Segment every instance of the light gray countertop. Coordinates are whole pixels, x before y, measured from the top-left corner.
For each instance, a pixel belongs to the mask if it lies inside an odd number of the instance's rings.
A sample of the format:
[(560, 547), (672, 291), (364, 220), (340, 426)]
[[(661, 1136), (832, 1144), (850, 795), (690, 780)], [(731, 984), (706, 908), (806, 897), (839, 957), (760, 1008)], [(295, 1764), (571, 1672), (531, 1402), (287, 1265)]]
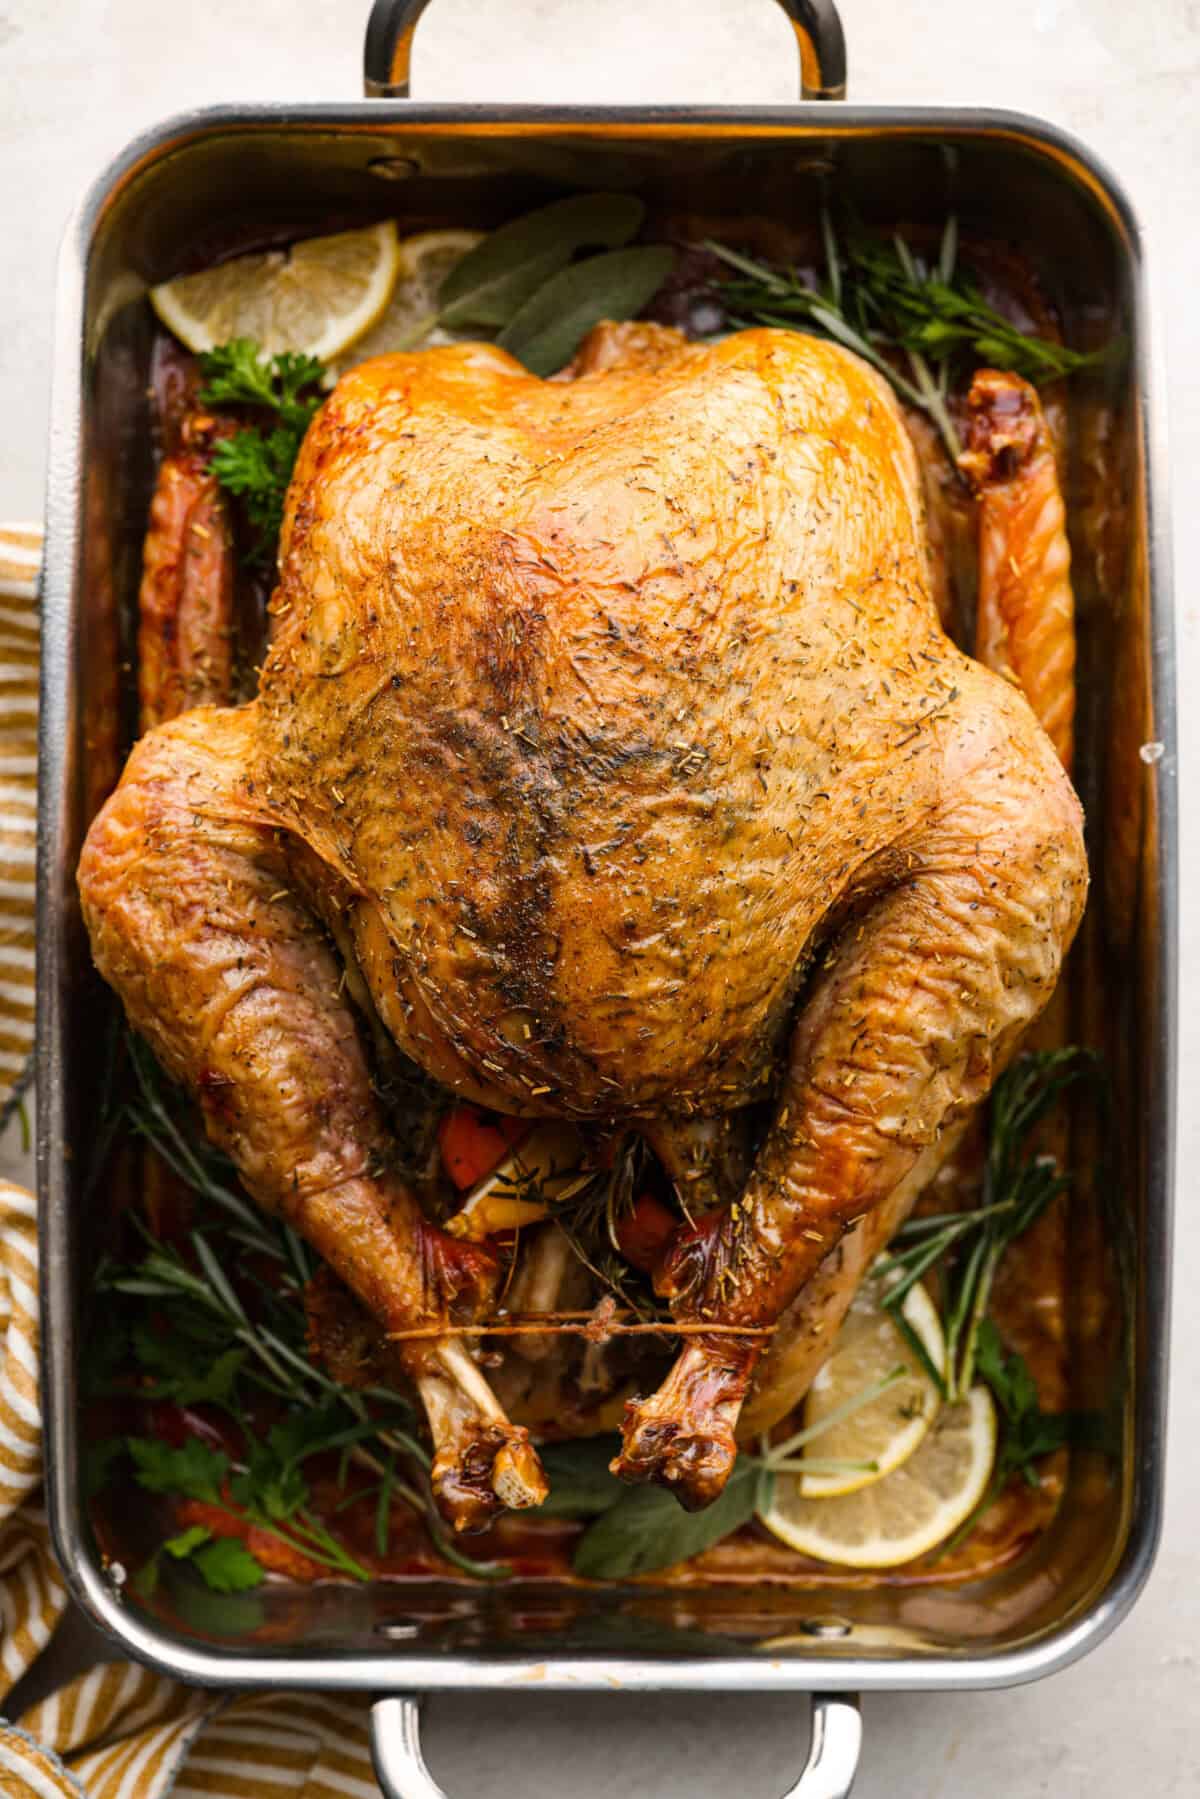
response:
[[(1077, 132), (1105, 157), (1130, 190), (1146, 224), (1160, 343), (1167, 348), (1174, 484), (1182, 766), (1200, 767), (1200, 712), (1190, 702), (1200, 671), (1200, 614), (1193, 588), (1200, 560), (1200, 150), (1200, 13), (1195, 0), (1008, 0), (1003, 9), (979, 0), (841, 0), (856, 100), (1007, 106), (1042, 115)], [(65, 216), (96, 168), (138, 129), (173, 111), (220, 100), (355, 98), (367, 0), (306, 6), (293, 0), (213, 0), (170, 7), (148, 0), (0, 0), (0, 518), (37, 518), (41, 505), (55, 251)], [(1183, 812), (1183, 993), (1172, 1442), (1165, 1541), (1147, 1592), (1129, 1621), (1082, 1665), (1035, 1687), (995, 1695), (883, 1696), (868, 1701), (859, 1799), (973, 1799), (1044, 1794), (1156, 1799), (1200, 1792), (1200, 1444), (1193, 1393), (1200, 1361), (1200, 1311), (1190, 1303), (1200, 1280), (1200, 1222), (1190, 1203), (1200, 1158), (1200, 922), (1188, 903), (1200, 821), (1193, 790), (1184, 789)], [(435, 0), (417, 36), (414, 89), (425, 98), (784, 102), (795, 98), (795, 57), (784, 17), (766, 0)], [(425, 1724), (429, 1758), (451, 1795), (599, 1798), (603, 1795), (778, 1794), (803, 1761), (808, 1705), (788, 1698), (512, 1698), (436, 1700)], [(15, 1145), (4, 1144), (0, 1166), (21, 1167)]]

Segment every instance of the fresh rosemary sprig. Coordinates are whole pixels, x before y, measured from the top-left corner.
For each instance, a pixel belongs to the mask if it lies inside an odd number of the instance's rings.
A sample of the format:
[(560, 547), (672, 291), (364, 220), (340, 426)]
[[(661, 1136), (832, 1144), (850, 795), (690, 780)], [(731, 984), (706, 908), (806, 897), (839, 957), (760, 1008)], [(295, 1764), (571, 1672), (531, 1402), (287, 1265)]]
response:
[(720, 290), (733, 322), (815, 331), (852, 349), (887, 378), (901, 398), (933, 420), (952, 463), (956, 463), (962, 448), (947, 399), (953, 382), (966, 372), (967, 361), (1008, 369), (1036, 383), (1064, 376), (1098, 361), (1097, 357), (1021, 331), (985, 300), (977, 284), (959, 263), (957, 219), (947, 218), (937, 256), (931, 263), (915, 252), (898, 232), (888, 243), (854, 230), (840, 243), (827, 208), (821, 218), (825, 279), (814, 286), (797, 268), (773, 268), (711, 239), (705, 246), (738, 273)]
[(136, 1089), (118, 1117), (147, 1142), (187, 1187), (226, 1217), (225, 1232), (244, 1249), (283, 1264), (282, 1283), (298, 1292), (316, 1273), (316, 1263), (309, 1248), (285, 1222), (270, 1219), (242, 1193), (233, 1163), (196, 1130), (164, 1077), (147, 1045), (131, 1032), (126, 1034), (126, 1047)]
[(990, 1104), (989, 1138), (981, 1205), (967, 1212), (909, 1219), (893, 1240), (900, 1246), (878, 1261), (875, 1269), (890, 1283), (882, 1302), (910, 1341), (899, 1309), (913, 1285), (940, 1263), (946, 1267), (946, 1296), (943, 1312), (946, 1341), (946, 1369), (938, 1371), (922, 1360), (950, 1402), (964, 1398), (974, 1379), (979, 1344), (997, 1268), (1008, 1247), (1037, 1221), (1070, 1181), (1053, 1157), (1036, 1154), (1028, 1146), (1032, 1131), (1071, 1087), (1097, 1077), (1098, 1063), (1093, 1053), (1075, 1047), (1023, 1054), (997, 1081)]
[(623, 1257), (617, 1235), (617, 1221), (631, 1209), (650, 1155), (643, 1136), (631, 1130), (618, 1145), (607, 1167), (583, 1158), (526, 1169), (520, 1163), (497, 1182), (496, 1192), (504, 1197), (544, 1209), (558, 1225), (571, 1250), (606, 1294), (610, 1293), (644, 1321), (671, 1317), (668, 1310), (657, 1305), (647, 1284)]
[(617, 1221), (631, 1209), (648, 1160), (648, 1151), (642, 1135), (632, 1131), (618, 1148), (609, 1167), (589, 1171), (588, 1178), (553, 1204), (553, 1214), (571, 1249), (605, 1291), (614, 1295), (644, 1322), (670, 1317), (670, 1312), (656, 1301), (648, 1283), (637, 1274), (622, 1254), (617, 1236)]
[[(313, 1454), (338, 1448), (378, 1476), (386, 1496), (377, 1498), (377, 1540), (384, 1534), (390, 1499), (402, 1500), (424, 1518), (439, 1555), (479, 1579), (505, 1578), (507, 1566), (472, 1560), (447, 1539), (435, 1512), (428, 1480), (430, 1462), (408, 1399), (385, 1385), (354, 1391), (335, 1382), (307, 1356), (302, 1293), (316, 1266), (308, 1248), (286, 1225), (259, 1212), (238, 1189), (231, 1163), (206, 1142), (143, 1043), (130, 1035), (127, 1046), (136, 1088), (122, 1115), (201, 1199), (203, 1222), (180, 1243), (161, 1241), (142, 1218), (134, 1219), (146, 1252), (130, 1265), (103, 1265), (96, 1286), (110, 1300), (99, 1313), (89, 1353), (92, 1391), (139, 1400), (213, 1405), (233, 1420), (246, 1444), (245, 1458), (229, 1467), (230, 1507), (320, 1563), (358, 1580), (369, 1576), (300, 1500), (277, 1517), (280, 1443), (292, 1448), (289, 1492), (298, 1493), (299, 1463)], [(184, 1557), (201, 1577), (232, 1578), (228, 1552), (210, 1555), (198, 1539)], [(255, 1283), (252, 1309), (227, 1271), (243, 1266), (248, 1253), (265, 1261), (271, 1277)], [(287, 1408), (264, 1440), (251, 1422), (251, 1389)], [(118, 1456), (92, 1453), (91, 1461), (109, 1478)], [(160, 1485), (154, 1489), (195, 1498), (187, 1489)], [(160, 1482), (170, 1474), (154, 1463)]]

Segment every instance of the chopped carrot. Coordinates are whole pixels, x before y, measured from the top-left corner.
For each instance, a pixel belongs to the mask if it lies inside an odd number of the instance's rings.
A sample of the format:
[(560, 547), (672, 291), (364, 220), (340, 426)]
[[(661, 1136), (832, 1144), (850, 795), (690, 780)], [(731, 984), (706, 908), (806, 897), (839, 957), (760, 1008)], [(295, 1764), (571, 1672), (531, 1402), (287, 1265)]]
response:
[(201, 1500), (184, 1500), (178, 1504), (176, 1515), (182, 1528), (197, 1525), (207, 1528), (215, 1538), (235, 1537), (242, 1541), (264, 1568), (305, 1584), (328, 1576), (329, 1570), (271, 1532), (256, 1525), (235, 1511)]
[(680, 1221), (653, 1193), (644, 1192), (635, 1201), (632, 1211), (616, 1218), (615, 1233), (622, 1254), (631, 1265), (645, 1272), (651, 1272), (670, 1239), (678, 1229)]
[(439, 1126), (438, 1137), (443, 1166), (455, 1186), (461, 1191), (469, 1189), (491, 1172), (505, 1157), (512, 1146), (526, 1136), (531, 1127), (528, 1121), (495, 1113), (489, 1113), (468, 1104), (459, 1104), (445, 1114)]

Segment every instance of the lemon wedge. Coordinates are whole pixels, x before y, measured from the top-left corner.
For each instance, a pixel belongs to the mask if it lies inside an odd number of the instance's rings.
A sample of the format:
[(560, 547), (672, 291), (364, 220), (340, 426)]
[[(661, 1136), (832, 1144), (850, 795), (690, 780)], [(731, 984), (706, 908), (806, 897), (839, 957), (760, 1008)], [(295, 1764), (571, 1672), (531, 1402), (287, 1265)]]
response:
[(483, 233), (464, 230), (442, 230), (416, 234), (400, 241), (397, 279), (388, 304), (376, 322), (330, 370), (334, 378), (360, 362), (398, 350), (407, 350), (458, 340), (471, 334), (447, 331), (435, 324), (439, 291), (448, 274), (482, 239)]
[(994, 1408), (986, 1387), (974, 1386), (963, 1402), (944, 1406), (919, 1447), (899, 1468), (868, 1486), (840, 1497), (812, 1499), (803, 1495), (800, 1477), (777, 1474), (771, 1507), (759, 1516), (772, 1533), (798, 1552), (836, 1565), (869, 1569), (887, 1568), (911, 1561), (943, 1543), (970, 1515), (985, 1494), (995, 1459), (996, 1425)]
[(151, 289), (150, 300), (161, 321), (191, 350), (200, 353), (237, 337), (253, 338), (264, 352), (272, 355), (287, 351), (308, 354), (328, 363), (371, 329), (388, 307), (402, 264), (394, 221), (388, 220), (368, 228), (296, 242), (290, 249), (245, 255), (191, 275), (179, 277)]
[[(805, 1498), (830, 1498), (854, 1492), (889, 1474), (917, 1450), (937, 1415), (941, 1402), (940, 1391), (881, 1302), (885, 1289), (880, 1280), (867, 1278), (859, 1290), (837, 1334), (831, 1354), (814, 1379), (803, 1409), (804, 1433), (815, 1438), (806, 1454), (821, 1462), (846, 1462), (843, 1472), (811, 1472), (799, 1477)], [(920, 1342), (933, 1368), (942, 1368), (945, 1357), (944, 1337), (938, 1313), (923, 1286), (914, 1284), (900, 1308), (904, 1320)], [(865, 1405), (843, 1415), (854, 1396), (885, 1380), (893, 1369), (903, 1366), (906, 1373)]]

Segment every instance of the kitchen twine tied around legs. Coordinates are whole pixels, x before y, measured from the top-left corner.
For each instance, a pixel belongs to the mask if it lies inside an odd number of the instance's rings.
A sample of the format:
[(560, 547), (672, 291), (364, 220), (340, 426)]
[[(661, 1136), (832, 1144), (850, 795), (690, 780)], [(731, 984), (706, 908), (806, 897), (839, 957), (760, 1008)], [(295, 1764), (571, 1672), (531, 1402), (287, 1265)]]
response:
[[(69, 1605), (65, 1584), (54, 1559), (41, 1498), (42, 1458), (38, 1389), (37, 1220), (33, 1195), (0, 1179), (0, 1714), (0, 1796), (17, 1799), (379, 1799), (368, 1744), (367, 1701), (298, 1693), (223, 1695), (197, 1691), (128, 1662), (105, 1662), (31, 1703), (32, 1692), (46, 1687), (35, 1666)], [(0, 525), (0, 1125), (10, 1120), (30, 1080), (34, 1025), (34, 912), (40, 527)]]

